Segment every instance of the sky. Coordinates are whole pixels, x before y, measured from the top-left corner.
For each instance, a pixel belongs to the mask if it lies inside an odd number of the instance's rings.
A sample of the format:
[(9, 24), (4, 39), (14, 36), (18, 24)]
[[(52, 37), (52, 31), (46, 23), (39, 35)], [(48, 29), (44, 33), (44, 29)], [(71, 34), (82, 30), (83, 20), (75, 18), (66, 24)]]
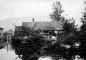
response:
[(40, 17), (41, 16), (45, 18), (46, 15), (46, 18), (49, 14), (51, 10), (51, 8), (50, 4), (51, 4), (50, 0), (49, 1), (47, 0), (48, 1), (44, 0), (0, 0), (0, 17), (1, 19), (5, 19), (9, 17), (24, 17), (28, 16), (32, 17), (36, 18), (35, 17), (39, 19)]
[[(0, 0), (0, 20), (5, 20), (9, 18), (14, 18), (18, 17), (21, 18), (28, 17), (27, 21), (31, 21), (31, 17), (32, 19), (34, 17), (36, 21), (50, 21), (50, 15), (48, 14), (52, 13), (53, 9), (52, 10), (53, 6), (53, 3), (56, 3), (54, 2), (59, 0)], [(62, 6), (65, 11), (64, 15), (67, 17), (74, 17), (76, 19), (76, 23), (79, 24), (81, 23), (79, 22), (83, 11), (84, 5), (83, 0), (60, 0), (62, 4)], [(24, 19), (23, 20), (24, 22)]]
[[(5, 19), (9, 17), (21, 17), (30, 16), (35, 18), (36, 17), (45, 16), (43, 17), (47, 16), (46, 17), (50, 14), (48, 13), (52, 13), (52, 6), (55, 1), (59, 1), (57, 0), (0, 0), (0, 19)], [(83, 0), (61, 0), (61, 2), (65, 11), (66, 12), (67, 12), (69, 16), (73, 16), (77, 18), (81, 13), (81, 11), (83, 8)]]

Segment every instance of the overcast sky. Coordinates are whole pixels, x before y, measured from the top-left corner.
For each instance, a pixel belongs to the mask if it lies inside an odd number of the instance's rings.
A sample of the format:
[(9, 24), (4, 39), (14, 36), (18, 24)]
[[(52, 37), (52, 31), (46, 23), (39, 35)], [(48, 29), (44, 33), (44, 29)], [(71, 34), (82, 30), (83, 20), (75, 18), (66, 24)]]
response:
[[(57, 0), (0, 0), (0, 20), (6, 19), (12, 17), (27, 17), (25, 16), (29, 17), (28, 16), (32, 18), (34, 17), (36, 20), (49, 20), (49, 16), (50, 18), (49, 13), (52, 13), (52, 7), (53, 3)], [(76, 18), (78, 20), (76, 21), (80, 21), (78, 19), (80, 18), (81, 14), (83, 11), (82, 12), (83, 8), (83, 0), (61, 0), (62, 6), (63, 4), (63, 9), (65, 10), (66, 16), (72, 16)]]

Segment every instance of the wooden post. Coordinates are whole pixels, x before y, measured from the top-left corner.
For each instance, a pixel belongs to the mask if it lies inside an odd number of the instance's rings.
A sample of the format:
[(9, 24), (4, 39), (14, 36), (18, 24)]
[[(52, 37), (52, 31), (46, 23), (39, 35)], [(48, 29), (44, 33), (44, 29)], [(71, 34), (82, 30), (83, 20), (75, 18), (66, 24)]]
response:
[(7, 53), (8, 51), (8, 34), (7, 36)]

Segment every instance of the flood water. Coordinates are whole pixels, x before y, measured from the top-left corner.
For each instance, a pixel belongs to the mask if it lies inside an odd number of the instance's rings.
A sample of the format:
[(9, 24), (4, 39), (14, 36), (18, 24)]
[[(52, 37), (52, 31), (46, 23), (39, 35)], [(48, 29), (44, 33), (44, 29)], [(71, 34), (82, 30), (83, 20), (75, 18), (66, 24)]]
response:
[(16, 60), (14, 59), (18, 60), (22, 60), (18, 58), (19, 59), (15, 59), (18, 57), (15, 53), (15, 52), (12, 48), (10, 44), (7, 46), (6, 46), (2, 49), (0, 49), (0, 60)]
[(16, 60), (14, 59), (18, 60), (22, 60), (20, 59), (15, 59), (18, 57), (13, 50), (8, 50), (7, 52), (7, 49), (0, 49), (0, 60)]

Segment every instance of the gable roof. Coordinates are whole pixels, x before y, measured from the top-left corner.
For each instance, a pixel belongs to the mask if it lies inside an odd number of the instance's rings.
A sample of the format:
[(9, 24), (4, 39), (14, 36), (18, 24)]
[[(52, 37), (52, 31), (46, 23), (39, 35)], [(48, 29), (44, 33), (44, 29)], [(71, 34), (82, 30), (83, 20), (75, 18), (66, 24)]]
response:
[(40, 30), (38, 29), (43, 30), (58, 30), (62, 29), (62, 24), (59, 20), (58, 22), (54, 20), (53, 21), (47, 22), (24, 22), (23, 21), (22, 26), (32, 28), (30, 29), (34, 28), (34, 30)]

